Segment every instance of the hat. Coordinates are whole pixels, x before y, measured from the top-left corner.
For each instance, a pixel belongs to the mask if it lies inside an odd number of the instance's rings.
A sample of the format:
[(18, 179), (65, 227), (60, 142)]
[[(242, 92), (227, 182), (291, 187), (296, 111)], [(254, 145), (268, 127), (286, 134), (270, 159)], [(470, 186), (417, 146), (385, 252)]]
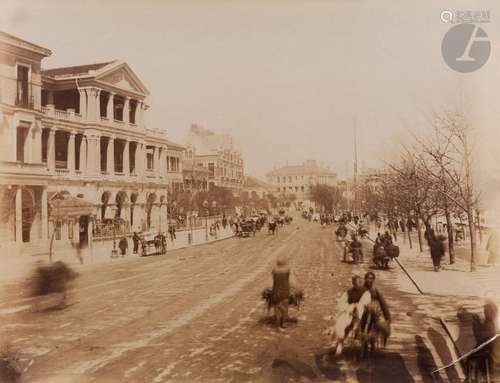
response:
[(284, 257), (279, 257), (277, 261), (277, 265), (279, 266), (283, 266), (287, 265), (288, 262), (286, 258)]

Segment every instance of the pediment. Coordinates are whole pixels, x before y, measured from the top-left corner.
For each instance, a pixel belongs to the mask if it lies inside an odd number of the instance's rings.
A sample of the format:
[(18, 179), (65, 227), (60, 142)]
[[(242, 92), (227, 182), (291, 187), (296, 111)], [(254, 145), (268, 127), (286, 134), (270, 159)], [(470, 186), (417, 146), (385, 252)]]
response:
[(111, 69), (95, 77), (100, 81), (107, 83), (113, 86), (124, 90), (142, 94), (147, 95), (149, 92), (142, 83), (132, 71), (127, 64), (122, 64), (119, 66)]

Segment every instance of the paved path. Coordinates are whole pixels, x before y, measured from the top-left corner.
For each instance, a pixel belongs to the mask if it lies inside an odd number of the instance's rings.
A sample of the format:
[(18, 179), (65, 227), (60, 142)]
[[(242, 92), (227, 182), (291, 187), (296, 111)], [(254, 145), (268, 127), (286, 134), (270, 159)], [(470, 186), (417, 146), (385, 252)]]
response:
[[(33, 300), (24, 298), (22, 286), (14, 283), (0, 287), (0, 339), (19, 353), (25, 382), (77, 383), (84, 382), (250, 382), (304, 382), (311, 381), (398, 382), (429, 381), (429, 372), (435, 365), (435, 352), (426, 335), (437, 324), (426, 318), (426, 311), (420, 307), (419, 294), (416, 290), (402, 289), (402, 272), (397, 268), (387, 271), (377, 271), (377, 283), (389, 300), (394, 315), (393, 334), (386, 349), (360, 362), (349, 357), (332, 358), (330, 354), (330, 340), (325, 331), (331, 324), (337, 298), (349, 287), (352, 273), (362, 274), (370, 269), (370, 264), (355, 266), (341, 262), (341, 248), (333, 237), (333, 227), (322, 229), (319, 224), (306, 222), (299, 218), (274, 236), (261, 232), (254, 238), (233, 238), (206, 245), (172, 251), (167, 256), (149, 257), (118, 263), (103, 264), (83, 272), (76, 282), (70, 298), (71, 305), (62, 310), (30, 311)], [(270, 325), (270, 318), (260, 298), (261, 290), (271, 284), (270, 271), (280, 255), (288, 256), (298, 284), (305, 289), (306, 299), (300, 311), (292, 310), (291, 314), (299, 320), (283, 333)]]

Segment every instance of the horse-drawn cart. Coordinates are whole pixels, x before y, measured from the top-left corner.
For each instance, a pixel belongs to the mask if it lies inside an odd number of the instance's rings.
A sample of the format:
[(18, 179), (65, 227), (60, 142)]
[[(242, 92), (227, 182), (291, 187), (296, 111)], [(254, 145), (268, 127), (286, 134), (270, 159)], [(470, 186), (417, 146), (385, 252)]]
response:
[(144, 237), (140, 238), (141, 252), (141, 256), (160, 255), (166, 254), (166, 248), (167, 250), (166, 242), (166, 238), (164, 234), (159, 234), (153, 238), (149, 237)]
[(240, 226), (240, 230), (238, 234), (239, 237), (250, 237), (250, 235), (255, 236), (256, 229), (255, 224), (252, 220), (249, 220), (242, 222)]

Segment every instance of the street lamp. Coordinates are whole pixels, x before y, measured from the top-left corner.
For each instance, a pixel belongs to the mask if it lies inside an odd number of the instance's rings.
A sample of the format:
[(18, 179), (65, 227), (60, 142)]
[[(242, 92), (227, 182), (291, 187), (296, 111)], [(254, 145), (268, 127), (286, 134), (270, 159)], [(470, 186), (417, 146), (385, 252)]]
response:
[(208, 211), (209, 204), (208, 200), (206, 200), (203, 202), (203, 206), (205, 210), (206, 226), (206, 241), (208, 241), (208, 221), (209, 209)]

